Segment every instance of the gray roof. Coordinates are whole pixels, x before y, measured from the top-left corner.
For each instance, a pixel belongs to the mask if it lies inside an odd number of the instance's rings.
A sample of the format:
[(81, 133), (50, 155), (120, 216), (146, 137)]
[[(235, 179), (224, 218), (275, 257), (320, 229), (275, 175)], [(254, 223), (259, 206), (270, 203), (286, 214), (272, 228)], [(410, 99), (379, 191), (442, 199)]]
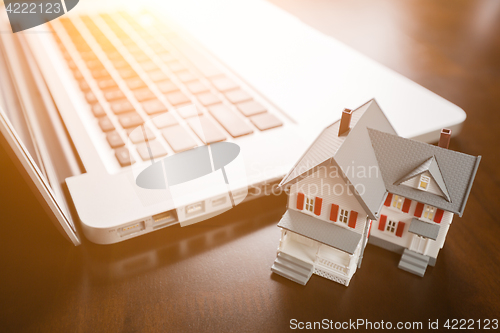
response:
[[(318, 137), (292, 169), (285, 177), (280, 184), (281, 186), (298, 181), (311, 173), (313, 169), (330, 159), (343, 171), (343, 177), (369, 217), (376, 220), (379, 216), (378, 211), (386, 195), (386, 189), (382, 177), (367, 177), (356, 172), (361, 168), (367, 170), (371, 167), (378, 167), (377, 159), (371, 145), (368, 133), (368, 126), (390, 133), (397, 134), (375, 100), (373, 99), (352, 111), (351, 128), (347, 135), (338, 136), (340, 120), (325, 128)], [(359, 192), (355, 189), (365, 189)]]
[(316, 218), (294, 210), (288, 209), (278, 224), (278, 227), (291, 231), (324, 244), (348, 253), (353, 255), (363, 235), (328, 222), (323, 221)]
[(423, 173), (427, 171), (431, 175), (441, 191), (445, 197), (447, 201), (451, 201), (446, 185), (443, 178), (436, 160), (434, 155), (427, 160), (401, 179), (396, 182), (395, 185), (399, 185), (404, 182)]
[[(448, 211), (462, 215), (480, 160), (480, 156), (476, 157), (436, 146), (400, 137), (373, 129), (368, 129), (371, 141), (387, 191), (414, 200)], [(398, 181), (404, 178), (411, 171), (422, 165), (433, 156), (449, 195), (450, 201), (438, 195), (406, 186), (398, 185)]]
[(439, 225), (426, 222), (420, 220), (416, 218), (413, 218), (411, 222), (410, 226), (408, 230), (409, 232), (434, 240), (436, 240), (439, 233), (440, 227)]

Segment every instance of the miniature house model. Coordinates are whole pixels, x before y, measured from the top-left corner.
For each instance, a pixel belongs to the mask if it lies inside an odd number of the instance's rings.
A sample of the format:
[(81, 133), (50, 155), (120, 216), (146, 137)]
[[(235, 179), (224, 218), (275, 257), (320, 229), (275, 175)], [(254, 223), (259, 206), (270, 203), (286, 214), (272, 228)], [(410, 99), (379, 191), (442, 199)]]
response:
[(452, 151), (447, 149), (451, 133), (448, 129), (442, 131), (438, 146), (431, 145), (399, 137), (374, 99), (354, 110), (344, 110), (342, 118), (325, 129), (281, 182), (280, 186), (287, 186), (289, 191), (288, 209), (278, 224), (282, 231), (277, 256), (272, 268), (273, 272), (304, 285), (314, 273), (347, 286), (356, 270), (360, 265), (367, 242), (401, 254), (400, 268), (423, 277), (428, 265), (434, 265), (439, 252), (443, 245), (454, 214), (462, 215), (479, 164), (480, 158)]

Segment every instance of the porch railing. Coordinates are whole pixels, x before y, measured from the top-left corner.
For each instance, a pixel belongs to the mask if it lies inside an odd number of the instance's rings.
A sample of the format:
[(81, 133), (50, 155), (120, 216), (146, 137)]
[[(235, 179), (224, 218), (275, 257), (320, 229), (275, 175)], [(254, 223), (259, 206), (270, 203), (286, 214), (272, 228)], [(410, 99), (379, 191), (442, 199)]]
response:
[(350, 270), (348, 267), (344, 266), (334, 263), (329, 260), (318, 256), (316, 262), (321, 265), (334, 271), (338, 272), (342, 274), (348, 275)]

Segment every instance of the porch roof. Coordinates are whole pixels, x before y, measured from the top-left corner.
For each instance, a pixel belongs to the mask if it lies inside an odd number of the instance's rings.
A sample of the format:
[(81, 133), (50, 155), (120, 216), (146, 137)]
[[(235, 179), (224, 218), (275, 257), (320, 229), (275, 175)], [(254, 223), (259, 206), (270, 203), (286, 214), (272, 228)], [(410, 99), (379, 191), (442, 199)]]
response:
[(316, 218), (288, 208), (277, 226), (301, 235), (353, 255), (363, 235), (347, 229), (328, 222), (323, 221)]
[(439, 233), (440, 227), (439, 225), (426, 222), (420, 220), (416, 218), (413, 218), (409, 227), (408, 232), (409, 232), (434, 240), (436, 240)]

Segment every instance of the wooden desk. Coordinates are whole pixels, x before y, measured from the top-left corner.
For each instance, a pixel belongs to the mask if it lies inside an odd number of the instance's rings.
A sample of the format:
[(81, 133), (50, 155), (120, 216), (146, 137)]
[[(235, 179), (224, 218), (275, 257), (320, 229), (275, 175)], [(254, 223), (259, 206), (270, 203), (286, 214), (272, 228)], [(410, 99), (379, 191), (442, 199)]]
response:
[(500, 155), (498, 133), (500, 119), (500, 1), (397, 0), (345, 1), (273, 0), (280, 6), (322, 31), (333, 36), (462, 107), (468, 114), (462, 133), (452, 140), (451, 149), (483, 157), (463, 218), (455, 218), (435, 268), (429, 267), (423, 279), (397, 269), (399, 256), (368, 244), (361, 269), (357, 271), (348, 288), (314, 275), (305, 287), (270, 273), (280, 234), (276, 224), (285, 209), (285, 197), (272, 197), (248, 203), (210, 220), (187, 228), (172, 227), (116, 245), (100, 246), (84, 241), (83, 246), (73, 247), (59, 235), (19, 174), (0, 147), (1, 174), (0, 291), (0, 330), (11, 332), (131, 332), (142, 331), (183, 332), (280, 332), (288, 329), (291, 319), (306, 321), (363, 319), (375, 322), (421, 321), (426, 328), (429, 320), (464, 319), (500, 319), (500, 221), (496, 209), (500, 208)]

